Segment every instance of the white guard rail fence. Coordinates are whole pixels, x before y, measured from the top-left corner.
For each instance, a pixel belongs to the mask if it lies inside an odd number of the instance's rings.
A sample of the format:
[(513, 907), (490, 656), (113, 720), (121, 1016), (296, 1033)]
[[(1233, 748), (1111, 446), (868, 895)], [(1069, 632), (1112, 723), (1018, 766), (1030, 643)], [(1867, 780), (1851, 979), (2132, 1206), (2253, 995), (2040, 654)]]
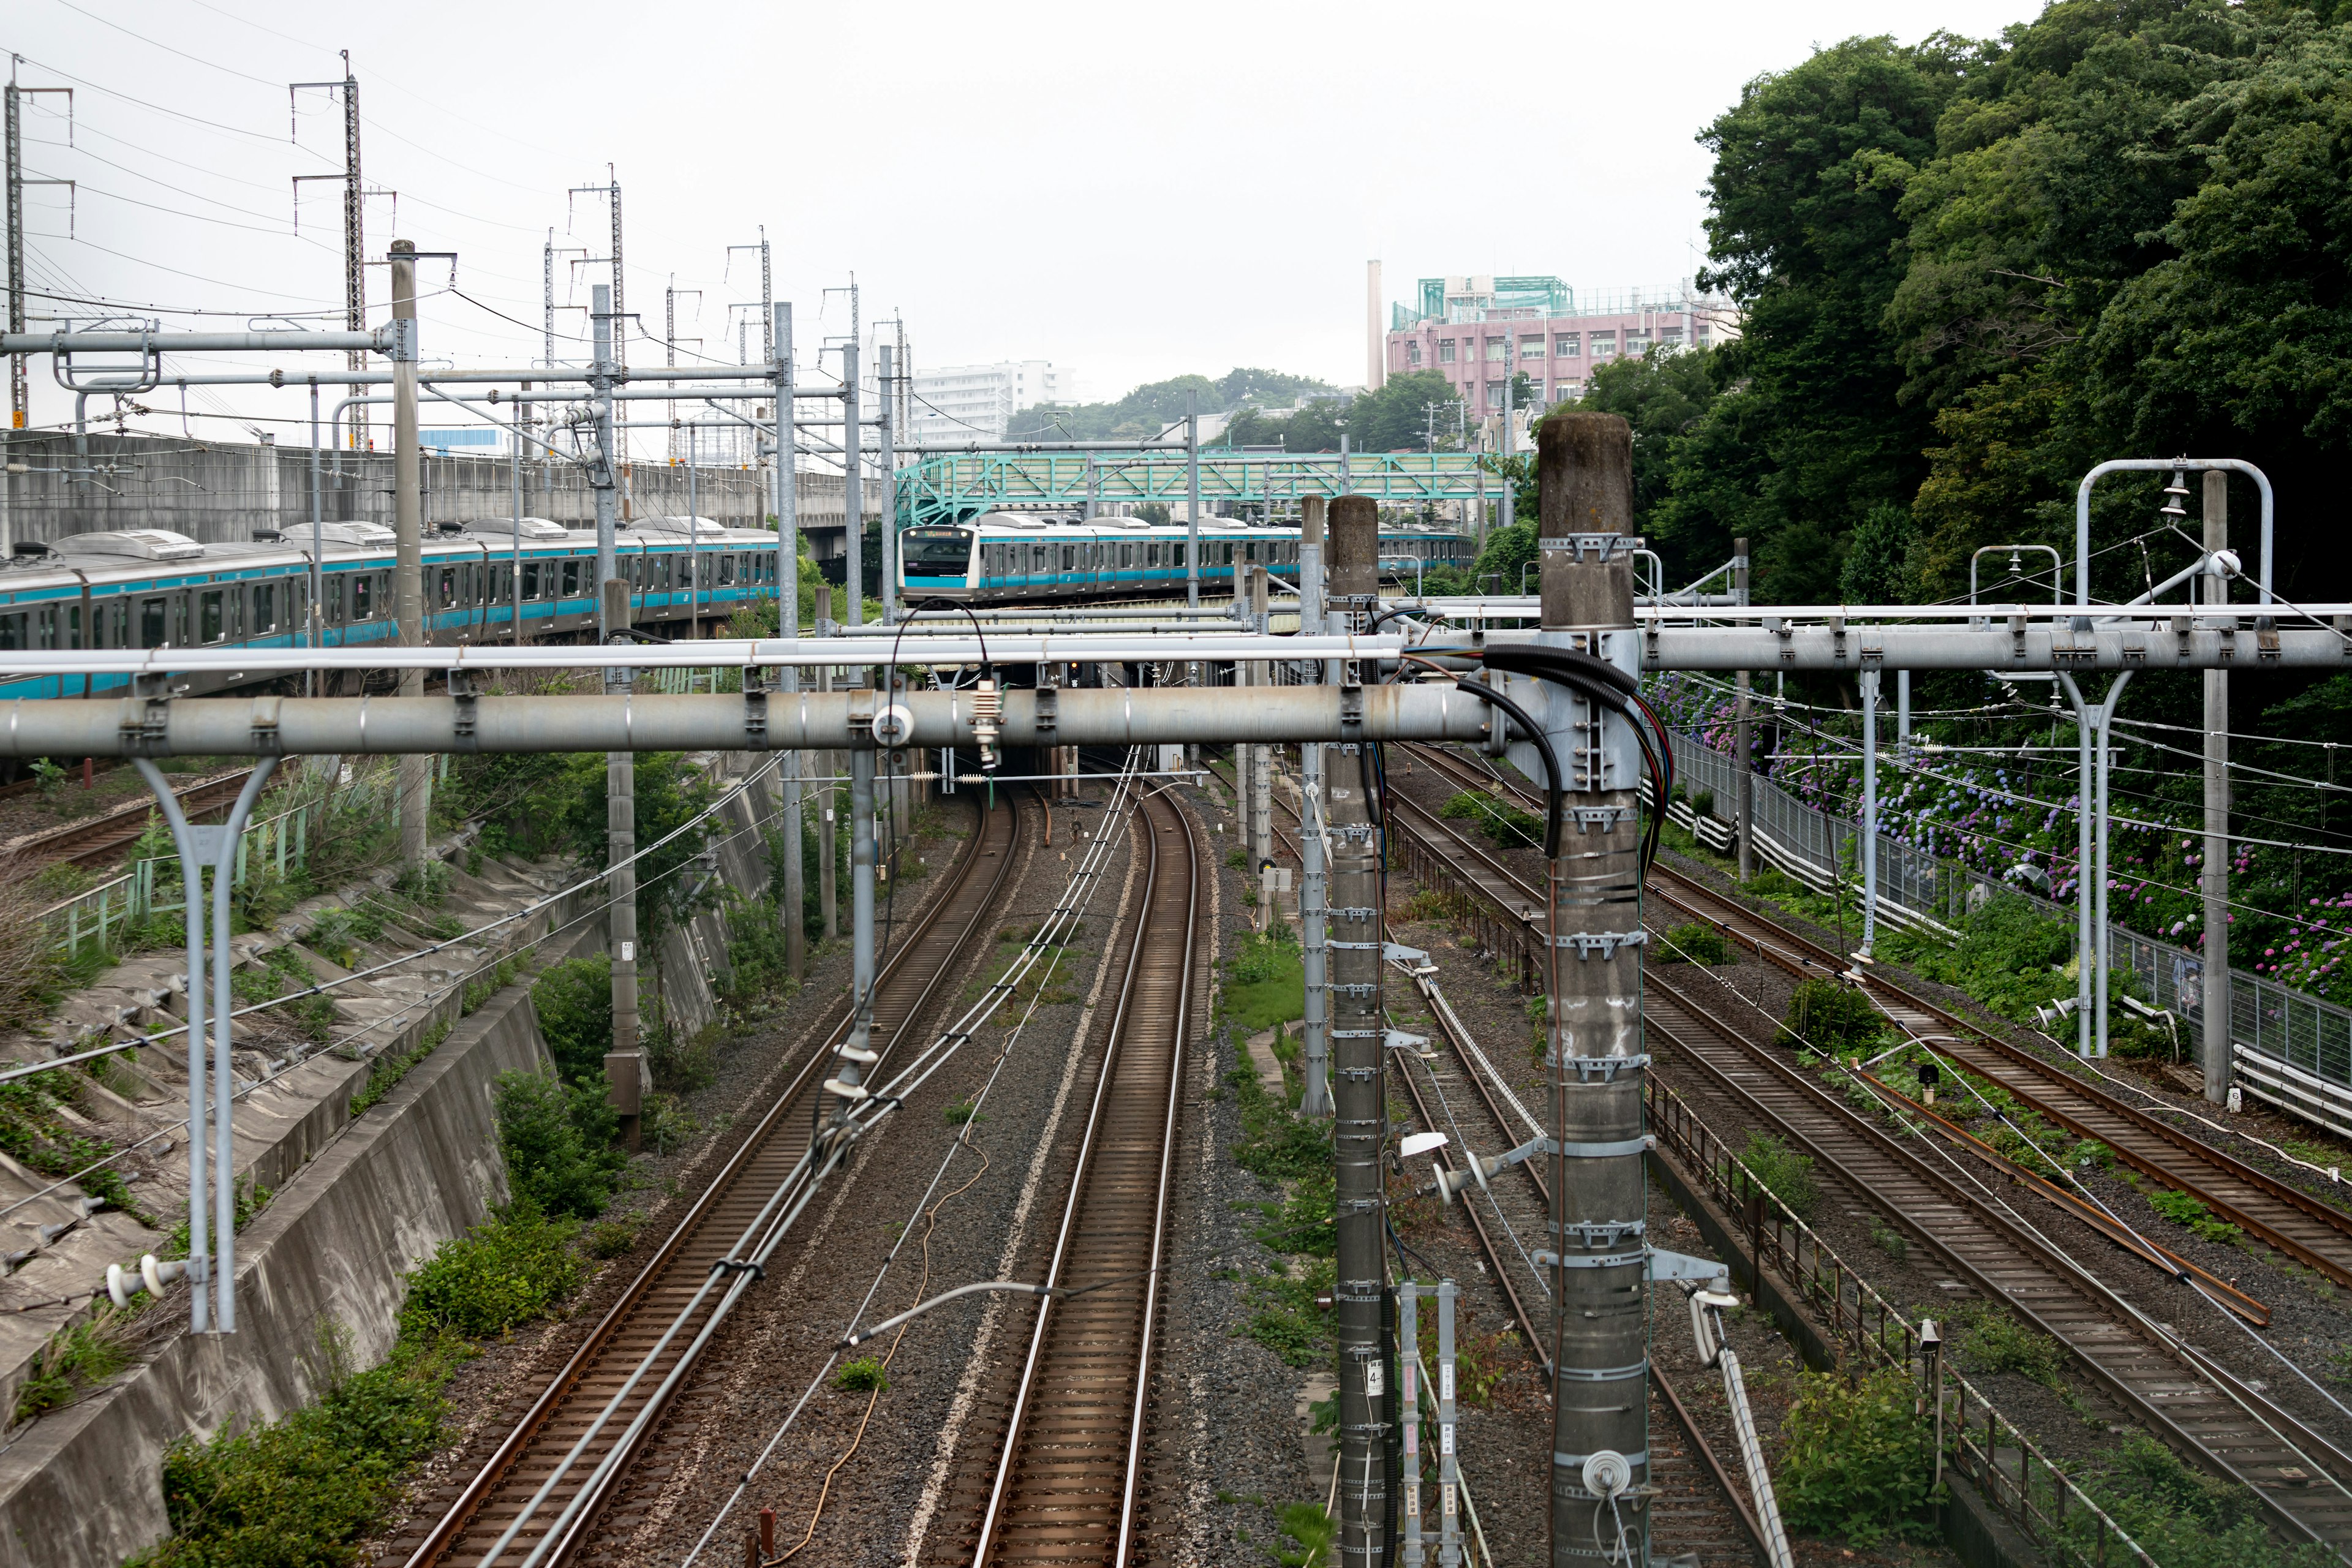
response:
[[(2352, 1137), (2352, 1010), (2232, 966), (2229, 984), (2236, 1084), (2246, 1092), (2345, 1137)], [(2051, 916), (2074, 922), (2074, 909), (1881, 834), (1876, 854), (1878, 910), (1881, 921), (1951, 940), (1966, 913), (1997, 892), (2023, 896)], [(1851, 819), (1819, 811), (1760, 774), (1750, 781), (1756, 851), (1765, 861), (1820, 894), (1840, 885), (1858, 893), (1861, 826)], [(2199, 953), (2110, 923), (2110, 948), (2116, 967), (2134, 973), (2150, 1002), (2183, 1018), (2182, 1037), (2192, 1040), (2203, 1016), (2203, 960)], [(1677, 775), (1690, 799), (1712, 794), (1711, 815), (1678, 804), (1672, 814), (1710, 848), (1729, 849), (1738, 782), (1733, 759), (1683, 732), (1672, 735)]]

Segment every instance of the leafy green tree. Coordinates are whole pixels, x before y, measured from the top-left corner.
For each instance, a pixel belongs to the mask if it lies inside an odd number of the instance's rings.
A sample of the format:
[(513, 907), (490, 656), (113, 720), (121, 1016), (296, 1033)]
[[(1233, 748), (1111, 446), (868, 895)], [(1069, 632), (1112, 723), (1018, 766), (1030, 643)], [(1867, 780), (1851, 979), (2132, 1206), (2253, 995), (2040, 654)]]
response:
[[(1658, 510), (1670, 493), (1675, 452), (1709, 409), (1717, 395), (1712, 371), (1714, 351), (1704, 347), (1681, 353), (1654, 346), (1641, 354), (1612, 361), (1593, 372), (1578, 409), (1616, 414), (1627, 419), (1632, 432), (1635, 526), (1648, 535), (1661, 520)], [(1685, 557), (1678, 552), (1667, 556), (1669, 567), (1685, 580), (1720, 563)]]

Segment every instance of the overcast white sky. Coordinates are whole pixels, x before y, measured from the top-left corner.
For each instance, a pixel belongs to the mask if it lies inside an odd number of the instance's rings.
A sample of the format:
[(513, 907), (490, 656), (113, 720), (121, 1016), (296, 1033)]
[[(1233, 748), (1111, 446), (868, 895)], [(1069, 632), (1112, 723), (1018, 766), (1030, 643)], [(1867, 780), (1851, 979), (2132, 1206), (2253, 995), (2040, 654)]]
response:
[[(1257, 364), (1353, 384), (1364, 376), (1364, 263), (1381, 258), (1392, 300), (1423, 273), (1555, 272), (1580, 289), (1670, 285), (1701, 262), (1705, 154), (1693, 137), (1752, 78), (1855, 32), (1992, 34), (2039, 11), (2035, 0), (1820, 0), (1453, 10), (1423, 4), (992, 5), (317, 5), (256, 0), (15, 0), (0, 27), (26, 87), (75, 86), (73, 148), (56, 97), (27, 100), (28, 174), (81, 181), (70, 230), (63, 191), (28, 191), (29, 265), (37, 290), (128, 305), (251, 313), (331, 310), (341, 300), (339, 187), (310, 184), (295, 234), (290, 175), (341, 168), (340, 112), (324, 93), (299, 94), (291, 126), (286, 82), (339, 77), (345, 47), (360, 81), (368, 181), (399, 193), (369, 204), (370, 253), (397, 237), (460, 254), (456, 287), (425, 304), (427, 357), (520, 365), (538, 354), (542, 241), (604, 247), (602, 199), (564, 194), (614, 169), (625, 191), (628, 305), (658, 339), (665, 285), (702, 291), (679, 302), (679, 334), (733, 362), (727, 305), (756, 297), (756, 257), (725, 252), (767, 227), (778, 297), (796, 303), (802, 363), (849, 326), (846, 297), (822, 293), (857, 276), (866, 321), (900, 313), (917, 365), (1034, 357), (1076, 366), (1091, 398), (1171, 374)], [(294, 391), (195, 398), (191, 408), (296, 419), (305, 399)], [(37, 359), (35, 423), (71, 414)], [(147, 428), (178, 428), (177, 396), (152, 393)], [(559, 268), (558, 301), (584, 303), (591, 275)], [(34, 299), (32, 312), (97, 315), (102, 307)], [(244, 439), (234, 421), (210, 419), (197, 433)], [(428, 263), (419, 287), (437, 290), (447, 275)]]

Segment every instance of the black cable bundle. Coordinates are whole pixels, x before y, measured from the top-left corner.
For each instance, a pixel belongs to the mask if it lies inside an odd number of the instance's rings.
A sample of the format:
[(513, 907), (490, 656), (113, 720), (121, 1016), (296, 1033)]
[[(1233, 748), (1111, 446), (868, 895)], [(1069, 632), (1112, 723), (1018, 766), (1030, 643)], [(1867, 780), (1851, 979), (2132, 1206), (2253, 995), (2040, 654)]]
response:
[[(1627, 719), (1643, 751), (1653, 790), (1653, 809), (1643, 841), (1639, 865), (1644, 876), (1654, 860), (1674, 780), (1673, 752), (1662, 722), (1640, 697), (1636, 679), (1605, 660), (1570, 649), (1538, 644), (1487, 644), (1482, 655), (1486, 668), (1527, 675), (1560, 684)], [(1556, 854), (1556, 842), (1547, 851)]]

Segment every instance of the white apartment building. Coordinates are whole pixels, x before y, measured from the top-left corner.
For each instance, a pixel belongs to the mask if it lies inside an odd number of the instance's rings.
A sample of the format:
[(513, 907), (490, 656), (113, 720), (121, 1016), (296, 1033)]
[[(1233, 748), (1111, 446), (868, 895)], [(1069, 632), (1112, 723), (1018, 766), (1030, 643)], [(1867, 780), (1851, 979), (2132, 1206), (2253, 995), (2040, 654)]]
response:
[(1003, 439), (1014, 414), (1040, 404), (1066, 404), (1078, 402), (1077, 378), (1073, 369), (1040, 360), (945, 367), (919, 372), (913, 376), (909, 438), (912, 443), (945, 445)]

